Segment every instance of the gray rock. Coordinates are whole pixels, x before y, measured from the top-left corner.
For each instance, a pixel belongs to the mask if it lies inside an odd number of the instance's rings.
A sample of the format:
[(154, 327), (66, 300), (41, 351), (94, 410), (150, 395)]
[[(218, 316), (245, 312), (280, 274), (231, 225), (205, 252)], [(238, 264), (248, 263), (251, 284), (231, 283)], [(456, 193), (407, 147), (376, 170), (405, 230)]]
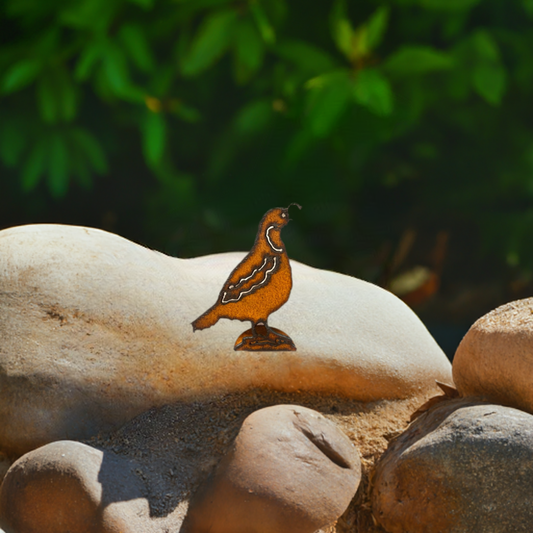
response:
[(373, 515), (389, 533), (506, 533), (531, 532), (533, 525), (533, 416), (518, 410), (497, 405), (460, 399), (441, 403), (415, 420), (407, 430), (391, 444), (376, 467), (372, 497)]
[(335, 521), (346, 509), (358, 488), (361, 477), (361, 466), (358, 452), (352, 442), (331, 422), (315, 411), (295, 405), (279, 405), (256, 411), (246, 419), (231, 450), (223, 459), (215, 472), (192, 499), (183, 528), (184, 533), (311, 533)]
[(253, 387), (287, 392), (304, 391), (328, 394), (364, 401), (416, 397), (436, 391), (434, 380), (451, 381), (451, 365), (417, 316), (394, 295), (376, 286), (357, 279), (292, 262), (294, 287), (289, 301), (269, 319), (272, 326), (279, 326), (294, 340), (298, 351), (271, 353), (234, 352), (234, 342), (249, 324), (224, 320), (208, 330), (193, 333), (191, 322), (215, 301), (221, 285), (244, 254), (223, 254), (184, 260), (172, 258), (100, 230), (58, 225), (33, 225), (0, 231), (0, 450), (14, 457), (54, 440), (87, 438), (103, 431), (112, 431), (151, 407), (179, 401), (192, 401), (222, 393), (243, 391)]

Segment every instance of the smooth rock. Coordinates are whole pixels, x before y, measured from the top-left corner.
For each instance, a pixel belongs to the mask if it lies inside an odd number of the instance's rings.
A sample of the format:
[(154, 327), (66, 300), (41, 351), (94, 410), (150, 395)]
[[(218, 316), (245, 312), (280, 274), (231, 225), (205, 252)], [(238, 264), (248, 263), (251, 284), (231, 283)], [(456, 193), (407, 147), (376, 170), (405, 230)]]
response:
[(482, 396), (493, 402), (518, 408), (533, 413), (533, 317), (533, 298), (528, 298), (503, 305), (485, 315), (475, 322), (463, 339), (458, 348), (453, 361), (453, 376), (458, 391), (464, 396)]
[[(260, 448), (247, 472), (269, 471), (271, 475), (260, 479), (261, 487), (284, 498), (271, 505), (269, 519), (281, 512), (285, 519), (294, 519), (295, 511), (288, 512), (297, 498), (298, 512), (305, 511), (303, 521), (288, 531), (300, 531), (313, 518), (317, 524), (335, 519), (349, 503), (361, 476), (358, 452), (344, 432), (348, 431), (367, 454), (375, 448), (375, 442), (395, 418), (389, 408), (401, 413), (412, 400), (387, 402), (374, 413), (364, 411), (356, 415), (351, 414), (357, 402), (325, 400), (314, 396), (321, 407), (336, 413), (330, 421), (314, 410), (292, 405), (285, 416), (264, 415), (288, 407), (271, 407), (254, 411), (254, 407), (275, 398), (270, 395), (291, 396), (287, 393), (258, 392), (252, 395), (235, 394), (201, 403), (169, 405), (143, 413), (115, 432), (92, 440), (91, 446), (72, 441), (61, 441), (46, 445), (25, 455), (13, 464), (0, 488), (0, 527), (6, 527), (6, 533), (62, 532), (91, 533), (153, 533), (184, 532), (183, 523), (187, 515), (191, 494), (196, 494), (199, 486), (213, 486), (204, 482), (232, 448), (236, 437), (242, 442), (242, 427), (247, 414), (256, 413), (252, 429), (262, 426)], [(383, 423), (381, 430), (371, 434), (359, 434), (359, 423), (367, 427), (366, 415)], [(352, 509), (352, 520), (367, 522), (371, 517)], [(244, 452), (251, 452), (248, 439)], [(274, 475), (276, 468), (283, 468), (282, 473)], [(398, 404), (407, 404), (398, 410)]]
[(422, 415), (399, 437), (392, 443), (377, 465), (374, 478), (372, 498), (373, 515), (388, 533), (506, 533), (531, 532), (533, 523), (533, 416), (517, 409), (461, 399), (444, 402)]
[(13, 462), (8, 457), (1, 453), (0, 454), (0, 484), (8, 469), (9, 469)]
[(259, 410), (247, 417), (229, 453), (223, 458), (216, 471), (201, 488), (191, 501), (188, 514), (183, 527), (183, 533), (311, 533), (335, 521), (346, 509), (358, 488), (361, 477), (361, 465), (358, 452), (352, 442), (337, 427), (318, 412), (297, 405), (280, 405)]
[(142, 488), (137, 478), (131, 474), (127, 461), (110, 452), (104, 453), (87, 445), (71, 441), (58, 441), (29, 452), (13, 464), (0, 487), (0, 524), (7, 533), (63, 533), (71, 531), (78, 533), (133, 533), (150, 530), (145, 527), (149, 513), (147, 501), (142, 498)]
[(100, 230), (60, 225), (31, 225), (0, 231), (0, 421), (0, 450), (15, 457), (53, 440), (85, 438), (118, 427), (150, 407), (182, 400), (189, 401), (252, 387), (288, 391), (306, 391), (343, 396), (363, 401), (412, 397), (437, 391), (434, 380), (451, 382), (451, 364), (416, 315), (394, 295), (376, 286), (354, 278), (292, 262), (294, 289), (286, 305), (270, 317), (271, 326), (282, 328), (295, 341), (297, 352), (234, 352), (234, 341), (250, 324), (224, 320), (207, 330), (193, 333), (190, 322), (214, 302), (227, 275), (243, 256), (240, 252), (185, 260), (172, 258)]

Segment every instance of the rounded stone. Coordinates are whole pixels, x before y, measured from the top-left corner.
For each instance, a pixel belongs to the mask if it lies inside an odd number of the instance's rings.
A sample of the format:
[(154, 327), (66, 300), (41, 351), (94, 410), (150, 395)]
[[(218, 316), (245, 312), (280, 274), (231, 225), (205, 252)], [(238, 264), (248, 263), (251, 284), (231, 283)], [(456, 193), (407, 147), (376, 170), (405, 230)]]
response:
[(312, 533), (336, 520), (346, 509), (357, 489), (361, 478), (361, 465), (358, 451), (350, 440), (330, 421), (316, 411), (295, 405), (279, 405), (258, 410), (247, 417), (229, 453), (224, 457), (214, 473), (192, 498), (183, 531), (189, 533)]
[(222, 320), (213, 327), (194, 333), (190, 323), (214, 302), (225, 279), (243, 256), (240, 252), (184, 260), (170, 257), (97, 229), (57, 225), (32, 225), (0, 230), (0, 450), (14, 457), (54, 440), (83, 439), (115, 429), (149, 408), (179, 401), (194, 401), (219, 394), (243, 391), (253, 387), (284, 392), (305, 391), (368, 401), (426, 396), (436, 392), (435, 381), (451, 382), (451, 364), (416, 315), (393, 294), (369, 283), (340, 274), (317, 269), (292, 261), (293, 288), (289, 302), (269, 318), (270, 325), (286, 332), (296, 344), (297, 352), (235, 352), (234, 342), (248, 325), (238, 321)]
[(531, 384), (533, 380), (533, 298), (528, 298), (503, 305), (485, 315), (475, 322), (463, 339), (458, 348), (453, 361), (453, 376), (456, 387), (462, 396), (482, 396), (493, 402), (518, 408), (533, 413), (533, 388)]
[(392, 443), (377, 465), (373, 482), (372, 505), (374, 516), (388, 533), (477, 533), (485, 531), (493, 533), (530, 532), (533, 521), (533, 416), (517, 409), (461, 399), (441, 403), (415, 420), (407, 430)]
[(128, 533), (146, 530), (140, 516), (148, 514), (148, 504), (142, 498), (142, 490), (138, 481), (129, 471), (126, 461), (111, 453), (101, 451), (81, 443), (70, 441), (58, 441), (29, 452), (14, 463), (7, 473), (0, 488), (0, 524), (9, 533), (64, 533), (68, 531), (79, 533)]

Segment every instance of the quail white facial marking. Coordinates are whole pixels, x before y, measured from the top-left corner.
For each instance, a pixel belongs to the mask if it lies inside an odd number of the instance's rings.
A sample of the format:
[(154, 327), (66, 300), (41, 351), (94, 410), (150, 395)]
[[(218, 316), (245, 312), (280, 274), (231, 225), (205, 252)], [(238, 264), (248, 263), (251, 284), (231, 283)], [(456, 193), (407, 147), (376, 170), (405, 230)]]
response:
[(270, 225), (267, 229), (265, 235), (270, 247), (271, 247), (273, 251), (278, 252), (283, 252), (283, 249), (281, 248), (276, 248), (273, 244), (269, 236), (269, 233), (271, 229), (275, 227), (274, 225)]
[[(239, 301), (243, 296), (258, 288), (262, 285), (266, 283), (270, 273), (274, 271), (277, 265), (277, 259), (275, 256), (273, 259), (273, 265), (270, 269), (265, 272), (265, 275), (262, 281), (254, 285), (249, 289), (245, 291), (240, 292), (238, 298), (234, 299), (227, 299), (226, 301), (227, 292), (224, 292), (221, 303), (225, 304), (227, 303)], [(266, 264), (266, 259), (265, 262)]]

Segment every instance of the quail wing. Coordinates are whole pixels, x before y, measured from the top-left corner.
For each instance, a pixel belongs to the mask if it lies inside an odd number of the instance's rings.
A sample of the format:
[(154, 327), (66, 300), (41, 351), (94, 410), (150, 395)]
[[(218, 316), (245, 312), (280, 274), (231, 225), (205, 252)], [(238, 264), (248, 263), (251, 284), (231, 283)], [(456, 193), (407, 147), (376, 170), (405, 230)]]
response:
[(224, 285), (219, 296), (219, 301), (223, 304), (241, 301), (246, 296), (267, 285), (272, 275), (278, 267), (279, 263), (279, 258), (269, 255), (265, 255), (261, 257), (259, 262), (255, 261), (244, 261), (236, 267)]

